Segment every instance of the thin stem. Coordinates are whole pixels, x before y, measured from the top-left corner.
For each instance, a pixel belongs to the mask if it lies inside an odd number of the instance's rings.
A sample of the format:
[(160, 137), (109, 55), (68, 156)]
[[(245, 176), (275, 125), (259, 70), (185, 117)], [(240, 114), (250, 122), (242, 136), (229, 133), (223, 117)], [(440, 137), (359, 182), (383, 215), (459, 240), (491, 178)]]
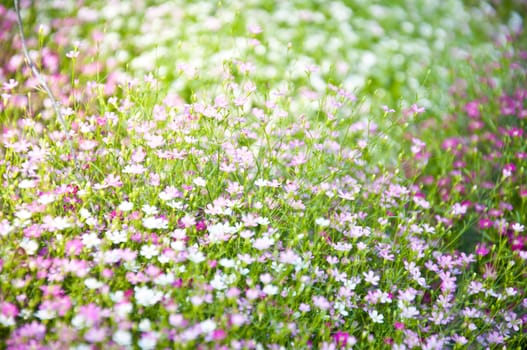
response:
[[(15, 11), (17, 18), (19, 32), (21, 39), (23, 53), (25, 57), (26, 62), (30, 68), (32, 72), (37, 78), (40, 84), (43, 88), (52, 102), (54, 110), (61, 125), (64, 131), (76, 169), (79, 169), (76, 155), (71, 139), (69, 135), (69, 130), (67, 126), (64, 118), (60, 109), (60, 105), (59, 104), (48, 85), (31, 58), (28, 51), (25, 38), (23, 24), (20, 12), (19, 4), (20, 0), (14, 0)], [(79, 178), (79, 174), (77, 172), (75, 177)]]

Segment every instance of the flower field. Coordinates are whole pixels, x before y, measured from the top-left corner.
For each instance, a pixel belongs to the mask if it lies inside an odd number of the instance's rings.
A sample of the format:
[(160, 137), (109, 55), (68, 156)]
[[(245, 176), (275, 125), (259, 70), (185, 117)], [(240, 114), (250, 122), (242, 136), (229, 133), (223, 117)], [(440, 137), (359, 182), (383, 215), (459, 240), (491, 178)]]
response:
[(22, 1), (0, 1), (0, 349), (526, 349), (527, 345), (527, 42), (524, 26), (525, 1), (398, 0), (390, 1), (343, 0), (123, 1), (76, 0)]

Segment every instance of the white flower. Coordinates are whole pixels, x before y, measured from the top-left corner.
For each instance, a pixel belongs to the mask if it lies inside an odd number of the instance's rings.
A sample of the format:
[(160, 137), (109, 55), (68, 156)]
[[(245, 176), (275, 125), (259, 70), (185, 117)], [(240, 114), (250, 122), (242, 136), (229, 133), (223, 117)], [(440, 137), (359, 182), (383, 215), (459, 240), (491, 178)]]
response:
[(210, 320), (206, 320), (200, 323), (200, 327), (203, 333), (208, 334), (215, 330), (216, 328), (216, 322), (212, 320), (208, 319)]
[(206, 259), (205, 258), (204, 254), (195, 247), (191, 247), (188, 251), (188, 260), (193, 261), (191, 262), (198, 263), (202, 262)]
[(523, 224), (522, 226), (520, 223), (515, 223), (512, 225), (512, 229), (516, 232), (523, 232), (525, 228)]
[(183, 210), (184, 206), (183, 203), (176, 201), (172, 201), (174, 200), (167, 202), (166, 204), (170, 207), (174, 209), (181, 210)]
[(263, 237), (255, 240), (253, 244), (253, 247), (259, 250), (263, 250), (267, 249), (273, 245), (274, 244), (274, 240), (268, 237)]
[(166, 273), (168, 274), (162, 274), (155, 278), (154, 283), (158, 285), (165, 286), (172, 284), (175, 280), (174, 274), (170, 273)]
[(104, 284), (94, 278), (89, 278), (84, 281), (84, 283), (88, 289), (96, 289), (101, 288)]
[(172, 232), (171, 236), (172, 238), (180, 240), (184, 239), (186, 236), (186, 231), (183, 229), (176, 229)]
[(77, 329), (81, 329), (85, 327), (86, 327), (86, 322), (85, 318), (81, 315), (79, 314), (75, 316), (74, 316), (71, 322), (72, 326)]
[(256, 186), (261, 187), (267, 186), (270, 183), (266, 180), (262, 179), (257, 179), (254, 183)]
[(82, 208), (79, 212), (80, 216), (84, 219), (86, 220), (87, 219), (92, 217), (91, 213), (85, 208)]
[(15, 321), (14, 317), (10, 317), (4, 316), (4, 315), (0, 313), (0, 325), (2, 325), (6, 327), (14, 326), (15, 325)]
[(232, 234), (236, 232), (238, 230), (234, 227), (229, 225), (229, 223), (216, 223), (218, 224), (211, 225), (207, 228), (209, 233), (209, 240), (213, 243), (214, 243), (227, 240), (230, 236)]
[(115, 249), (116, 250), (108, 250), (103, 253), (104, 258), (103, 258), (105, 263), (109, 264), (113, 264), (119, 262), (121, 259), (121, 255), (119, 250)]
[(361, 278), (359, 277), (351, 277), (343, 282), (343, 284), (347, 289), (354, 290), (359, 283), (361, 282)]
[(225, 258), (223, 258), (219, 260), (219, 264), (224, 267), (228, 268), (236, 266), (234, 260)]
[(335, 302), (334, 307), (342, 316), (348, 316), (350, 312), (346, 311), (346, 305), (342, 302)]
[(317, 218), (315, 221), (316, 224), (322, 227), (326, 227), (329, 226), (330, 222), (330, 221), (324, 218)]
[(219, 290), (223, 290), (227, 288), (227, 284), (225, 283), (224, 278), (222, 274), (217, 272), (214, 277), (213, 280), (211, 280), (210, 284), (214, 289)]
[(92, 348), (93, 347), (87, 344), (82, 344), (82, 343), (76, 346), (71, 348), (73, 350), (91, 350)]
[(369, 314), (370, 317), (374, 323), (383, 323), (384, 316), (383, 315), (378, 313), (377, 310), (372, 310), (374, 311), (370, 311)]
[(97, 224), (97, 220), (95, 218), (91, 217), (86, 219), (86, 224), (89, 226), (95, 226)]
[(127, 242), (128, 239), (126, 230), (125, 232), (124, 230), (121, 231), (108, 231), (106, 234), (106, 238), (110, 240), (113, 244), (118, 244)]
[(169, 201), (176, 197), (173, 196), (173, 195), (165, 191), (161, 191), (158, 196), (161, 200), (165, 201)]
[(157, 338), (153, 336), (151, 336), (151, 333), (148, 333), (148, 334), (144, 336), (139, 340), (138, 345), (141, 349), (153, 349), (156, 347), (157, 343)]
[(16, 217), (21, 220), (26, 220), (30, 218), (31, 218), (32, 214), (31, 212), (25, 209), (24, 209), (17, 211), (15, 214)]
[(268, 225), (270, 222), (268, 218), (262, 217), (257, 217), (255, 221), (260, 225)]
[(152, 229), (167, 229), (168, 227), (168, 221), (162, 218), (151, 217), (147, 217), (143, 219), (143, 225), (145, 228)]
[(273, 279), (271, 275), (268, 273), (266, 273), (259, 276), (259, 279), (262, 283), (266, 284), (270, 283)]
[(14, 227), (6, 220), (2, 220), (4, 221), (0, 222), (0, 236), (6, 236), (11, 233), (14, 229)]
[(27, 253), (25, 254), (31, 255), (35, 254), (39, 246), (37, 242), (34, 240), (29, 239), (26, 237), (25, 236), (21, 242), (20, 243), (20, 247)]
[(31, 188), (35, 186), (35, 182), (32, 180), (25, 179), (21, 181), (20, 182), (18, 185), (19, 188), (22, 189), (26, 189)]
[(119, 290), (114, 293), (110, 293), (110, 298), (114, 303), (118, 303), (122, 301), (124, 297), (124, 292)]
[(39, 204), (46, 205), (51, 203), (55, 201), (56, 197), (52, 194), (48, 193), (47, 193), (40, 195), (40, 196), (37, 201)]
[(194, 179), (193, 182), (196, 186), (201, 187), (205, 187), (206, 185), (206, 180), (202, 179), (204, 178), (198, 177)]
[(467, 205), (458, 203), (455, 203), (452, 208), (452, 214), (455, 215), (462, 215), (466, 214), (468, 207)]
[(268, 295), (276, 295), (278, 293), (279, 289), (279, 288), (271, 284), (267, 284), (263, 289), (263, 292)]
[(146, 170), (146, 168), (140, 164), (136, 164), (132, 165), (126, 165), (122, 172), (124, 173), (135, 174), (141, 174), (145, 172)]
[(56, 229), (61, 230), (68, 228), (72, 226), (67, 217), (57, 217), (53, 219), (53, 225)]
[(89, 249), (90, 248), (97, 247), (101, 242), (96, 233), (90, 232), (92, 233), (86, 233), (81, 236), (81, 239), (84, 246)]
[(175, 241), (171, 242), (170, 247), (175, 251), (183, 251), (185, 248), (185, 242), (180, 240)]
[(55, 318), (56, 314), (55, 311), (51, 310), (44, 309), (36, 312), (35, 315), (38, 318), (42, 320), (49, 320)]
[(139, 330), (143, 332), (147, 332), (151, 330), (151, 323), (149, 319), (142, 319), (138, 325)]
[(380, 279), (380, 277), (376, 275), (375, 275), (373, 271), (368, 271), (368, 273), (364, 272), (363, 271), (364, 279), (365, 281), (375, 286), (377, 285)]
[(168, 263), (171, 259), (170, 257), (165, 254), (161, 254), (158, 258), (159, 263), (164, 264)]
[(147, 205), (143, 205), (142, 210), (146, 215), (152, 216), (157, 214), (158, 213), (158, 209), (154, 206)]
[(137, 285), (134, 289), (134, 293), (137, 304), (143, 306), (151, 306), (156, 304), (162, 299), (163, 293), (159, 291), (145, 287), (147, 286), (141, 287), (137, 287)]
[(401, 300), (400, 302), (399, 300), (398, 305), (401, 311), (400, 316), (403, 318), (409, 319), (413, 318), (418, 315), (419, 315), (419, 312), (416, 307), (412, 306), (406, 306)]
[(133, 309), (133, 307), (131, 303), (121, 303), (116, 306), (116, 313), (120, 318), (124, 318), (128, 316), (127, 315), (131, 313)]
[(127, 201), (123, 201), (118, 207), (119, 210), (124, 212), (131, 211), (133, 208), (133, 203)]
[(119, 345), (123, 346), (127, 346), (131, 345), (132, 339), (131, 333), (125, 330), (118, 330), (113, 334), (112, 339)]
[(150, 245), (143, 245), (141, 248), (140, 255), (144, 256), (146, 259), (150, 259), (155, 256), (157, 256), (159, 253), (158, 247), (148, 244)]

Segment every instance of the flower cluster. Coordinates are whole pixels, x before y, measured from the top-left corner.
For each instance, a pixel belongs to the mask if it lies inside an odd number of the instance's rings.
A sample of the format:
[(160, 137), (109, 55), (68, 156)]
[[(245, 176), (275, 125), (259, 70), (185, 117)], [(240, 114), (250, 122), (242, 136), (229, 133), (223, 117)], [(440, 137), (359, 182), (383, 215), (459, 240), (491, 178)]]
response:
[[(410, 61), (419, 57), (426, 68), (447, 38), (470, 13), (489, 19), (486, 30), (492, 30), (493, 7), (471, 8), (457, 1), (416, 10), (424, 18), (441, 18), (439, 22), (416, 23), (403, 3), (398, 6), (362, 5), (354, 10), (337, 1), (323, 9), (317, 2), (285, 2), (274, 7), (259, 1), (212, 5), (188, 3), (179, 5), (111, 1), (61, 10), (70, 12), (37, 32), (50, 46), (39, 51), (36, 40), (27, 44), (58, 99), (69, 127), (66, 131), (54, 122), (53, 105), (34, 89), (38, 85), (23, 64), (14, 11), (0, 5), (0, 45), (12, 40), (12, 49), (1, 53), (0, 145), (0, 343), (11, 349), (105, 348), (294, 349), (380, 348), (415, 349), (521, 347), (527, 327), (527, 290), (525, 264), (527, 259), (525, 139), (527, 92), (518, 78), (526, 75), (524, 37), (518, 33), (488, 51), (495, 59), (482, 65), (454, 59), (459, 75), (450, 90), (451, 110), (437, 111), (442, 99), (419, 85), (426, 69), (410, 68)], [(399, 87), (406, 98), (416, 91), (438, 99), (394, 106)], [(367, 79), (375, 79), (385, 98), (368, 95)], [(64, 2), (49, 1), (36, 16), (40, 20)], [(361, 52), (344, 49), (350, 44), (365, 47), (365, 40), (373, 43)], [(402, 30), (390, 38), (391, 21), (402, 24)], [(385, 73), (398, 70), (391, 90)], [(343, 56), (361, 63), (353, 68), (337, 57)], [(436, 86), (446, 86), (450, 81), (434, 76)], [(98, 24), (107, 19), (109, 31), (102, 33)], [(389, 53), (393, 59), (381, 63), (379, 57)], [(489, 45), (474, 43), (475, 53)], [(508, 31), (518, 28), (513, 15)], [(167, 31), (173, 21), (185, 24)], [(392, 159), (394, 140), (398, 157)], [(103, 83), (97, 75), (108, 73)]]

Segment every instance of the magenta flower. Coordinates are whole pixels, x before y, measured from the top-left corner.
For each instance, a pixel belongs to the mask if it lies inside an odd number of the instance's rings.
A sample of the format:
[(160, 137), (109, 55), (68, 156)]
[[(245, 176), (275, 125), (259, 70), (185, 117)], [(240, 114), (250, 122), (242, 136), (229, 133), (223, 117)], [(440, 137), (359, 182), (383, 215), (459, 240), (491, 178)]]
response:
[(398, 330), (401, 330), (405, 328), (405, 327), (404, 323), (399, 322), (395, 322), (394, 324), (394, 328)]
[(346, 346), (348, 341), (349, 335), (350, 334), (345, 332), (339, 331), (338, 331), (334, 334), (333, 335), (333, 340), (337, 345), (342, 346)]
[(476, 254), (480, 256), (484, 256), (488, 254), (490, 251), (487, 246), (486, 244), (482, 243), (478, 243), (476, 246), (476, 251), (475, 249)]
[(195, 224), (196, 231), (197, 230), (198, 231), (203, 231), (207, 229), (207, 226), (205, 221), (203, 220), (199, 221)]
[(227, 334), (223, 329), (217, 329), (213, 331), (212, 335), (212, 339), (215, 341), (220, 341), (226, 338)]
[(480, 219), (479, 223), (479, 227), (480, 229), (484, 229), (491, 228), (493, 225), (493, 221), (487, 218), (482, 218), (484, 219)]
[(465, 111), (470, 118), (478, 118), (480, 117), (479, 102), (477, 101), (471, 101), (465, 105)]

